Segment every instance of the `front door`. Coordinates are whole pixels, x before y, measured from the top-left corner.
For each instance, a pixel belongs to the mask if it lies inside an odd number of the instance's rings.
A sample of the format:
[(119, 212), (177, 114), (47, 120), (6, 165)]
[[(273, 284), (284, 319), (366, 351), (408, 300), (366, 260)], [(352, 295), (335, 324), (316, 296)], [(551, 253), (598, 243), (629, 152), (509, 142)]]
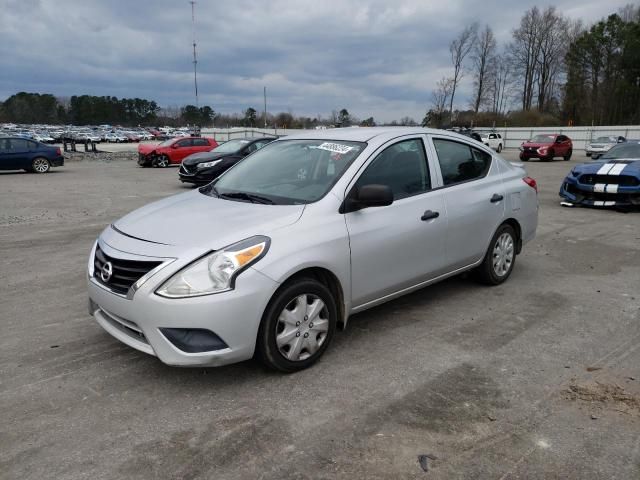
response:
[(352, 280), (352, 305), (356, 308), (439, 275), (445, 268), (445, 247), (447, 220), (442, 191), (432, 191), (431, 174), (422, 137), (407, 138), (388, 145), (370, 162), (353, 186), (351, 190), (367, 184), (385, 184), (393, 190), (394, 202), (387, 207), (372, 207), (345, 214), (345, 218), (350, 240)]

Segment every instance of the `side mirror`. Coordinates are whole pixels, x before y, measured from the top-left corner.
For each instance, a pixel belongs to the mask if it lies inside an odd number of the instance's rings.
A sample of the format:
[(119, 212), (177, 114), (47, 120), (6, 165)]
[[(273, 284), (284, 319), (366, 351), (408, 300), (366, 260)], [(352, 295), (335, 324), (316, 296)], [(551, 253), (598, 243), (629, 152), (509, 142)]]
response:
[(342, 213), (347, 213), (370, 207), (379, 207), (391, 205), (394, 199), (392, 190), (388, 185), (376, 184), (367, 184), (353, 190), (350, 196), (346, 199)]
[(179, 146), (175, 143), (171, 145), (172, 150), (173, 149), (177, 149), (178, 147)]

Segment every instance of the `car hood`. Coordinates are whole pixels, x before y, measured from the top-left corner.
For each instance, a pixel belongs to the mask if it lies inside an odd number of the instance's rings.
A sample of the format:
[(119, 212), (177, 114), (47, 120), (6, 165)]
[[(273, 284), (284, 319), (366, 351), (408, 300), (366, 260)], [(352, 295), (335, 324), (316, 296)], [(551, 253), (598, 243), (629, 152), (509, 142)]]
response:
[(533, 142), (525, 142), (521, 145), (524, 147), (532, 147), (536, 148), (543, 147), (548, 147), (554, 144), (550, 142), (549, 143)]
[(202, 162), (210, 161), (220, 159), (231, 154), (225, 153), (218, 153), (211, 151), (209, 152), (201, 152), (190, 155), (184, 159), (182, 163), (189, 166), (198, 164)]
[(304, 210), (304, 205), (267, 205), (228, 200), (207, 196), (196, 190), (166, 198), (143, 207), (114, 222), (114, 226), (124, 234), (139, 239), (167, 245), (219, 249), (236, 242), (255, 235), (266, 235), (275, 230), (296, 222)]
[[(155, 150), (158, 146), (158, 144), (139, 144), (138, 147), (138, 152), (140, 153), (147, 154)], [(119, 136), (126, 138), (126, 136), (122, 135)]]
[(580, 164), (574, 167), (573, 171), (580, 173), (601, 174), (605, 174), (616, 165), (622, 165), (613, 170), (619, 175), (636, 175), (640, 176), (640, 159), (620, 159), (612, 160), (601, 159), (598, 161)]

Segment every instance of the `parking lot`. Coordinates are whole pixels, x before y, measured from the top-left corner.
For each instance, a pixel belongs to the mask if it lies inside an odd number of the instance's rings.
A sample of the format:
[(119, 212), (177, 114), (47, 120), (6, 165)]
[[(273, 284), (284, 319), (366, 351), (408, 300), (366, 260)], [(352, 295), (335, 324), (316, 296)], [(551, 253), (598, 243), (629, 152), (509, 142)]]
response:
[[(139, 478), (309, 479), (316, 478), (543, 479), (640, 478), (640, 214), (562, 207), (557, 192), (565, 173), (586, 157), (576, 154), (570, 162), (529, 162), (525, 168), (540, 184), (540, 221), (537, 238), (525, 247), (508, 282), (495, 288), (483, 287), (464, 277), (454, 278), (355, 316), (315, 367), (290, 376), (269, 372), (253, 361), (216, 369), (177, 369), (115, 341), (88, 316), (85, 282), (87, 258), (93, 241), (104, 227), (127, 212), (159, 198), (189, 190), (178, 181), (176, 169), (143, 169), (138, 167), (133, 160), (105, 161), (82, 155), (45, 175), (0, 172), (0, 333), (0, 478), (22, 479)], [(508, 150), (504, 156), (515, 160), (518, 151)]]

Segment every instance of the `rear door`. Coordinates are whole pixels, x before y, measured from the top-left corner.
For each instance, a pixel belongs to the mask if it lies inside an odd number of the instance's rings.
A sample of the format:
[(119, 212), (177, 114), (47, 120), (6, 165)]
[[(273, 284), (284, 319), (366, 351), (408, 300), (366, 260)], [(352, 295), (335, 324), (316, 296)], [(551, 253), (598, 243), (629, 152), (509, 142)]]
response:
[(432, 189), (432, 168), (427, 160), (423, 135), (411, 137), (405, 137), (388, 142), (375, 153), (363, 171), (352, 183), (347, 192), (367, 184), (385, 184), (393, 190), (394, 202), (387, 207), (372, 207), (345, 214), (351, 251), (352, 287), (352, 301), (354, 308), (362, 307), (376, 300), (410, 287), (441, 274), (446, 265), (444, 256), (446, 236), (447, 218), (442, 191)]
[(447, 248), (446, 257), (451, 270), (459, 269), (474, 263), (483, 258), (492, 236), (504, 218), (505, 191), (498, 167), (492, 160), (491, 154), (457, 138), (442, 136), (432, 136), (430, 145), (437, 160), (439, 179), (447, 210), (448, 224), (446, 244)]
[(194, 153), (197, 152), (205, 152), (210, 151), (213, 147), (212, 146), (207, 139), (203, 138), (192, 138), (192, 148)]

